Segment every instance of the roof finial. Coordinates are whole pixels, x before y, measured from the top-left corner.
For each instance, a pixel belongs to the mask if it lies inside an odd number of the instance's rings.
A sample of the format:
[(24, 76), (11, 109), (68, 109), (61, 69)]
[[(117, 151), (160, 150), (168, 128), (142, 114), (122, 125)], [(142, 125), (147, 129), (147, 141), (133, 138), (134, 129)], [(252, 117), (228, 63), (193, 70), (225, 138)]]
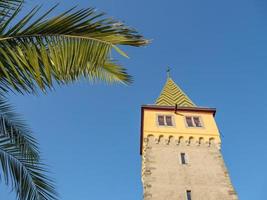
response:
[(170, 78), (170, 73), (171, 69), (168, 65), (167, 67), (167, 71), (166, 69), (167, 74), (167, 78)]

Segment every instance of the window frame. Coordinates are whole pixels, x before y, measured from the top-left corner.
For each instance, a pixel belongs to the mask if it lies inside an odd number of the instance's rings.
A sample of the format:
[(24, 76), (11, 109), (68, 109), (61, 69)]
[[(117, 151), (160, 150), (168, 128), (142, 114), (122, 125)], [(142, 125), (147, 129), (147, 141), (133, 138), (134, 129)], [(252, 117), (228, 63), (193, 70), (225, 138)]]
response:
[[(195, 115), (186, 115), (184, 117), (184, 121), (187, 129), (188, 128), (201, 128), (199, 129), (204, 128), (205, 128), (204, 123), (202, 117), (198, 115), (199, 116)], [(195, 121), (194, 123), (194, 118), (197, 118), (195, 117), (199, 118), (199, 119), (201, 126), (196, 126)], [(192, 121), (193, 126), (188, 126), (188, 124), (186, 118), (187, 118), (190, 117)]]
[[(175, 120), (173, 119), (175, 119), (173, 115), (171, 114), (157, 114), (156, 117), (156, 123), (158, 127), (170, 127), (171, 128), (176, 127)], [(160, 125), (159, 122), (158, 118), (160, 117), (158, 116), (163, 116), (164, 118), (164, 125)], [(167, 125), (167, 120), (166, 119), (167, 115), (169, 117), (171, 117), (172, 126)]]

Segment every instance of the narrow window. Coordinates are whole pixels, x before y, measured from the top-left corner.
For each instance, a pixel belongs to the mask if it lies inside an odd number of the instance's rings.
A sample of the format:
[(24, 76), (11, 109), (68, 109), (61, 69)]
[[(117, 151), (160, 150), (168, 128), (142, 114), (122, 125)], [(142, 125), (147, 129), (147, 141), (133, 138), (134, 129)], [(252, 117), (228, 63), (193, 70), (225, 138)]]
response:
[(187, 190), (186, 192), (187, 200), (192, 200), (191, 194), (191, 190)]
[(186, 164), (186, 162), (185, 153), (181, 153), (181, 164), (184, 164), (182, 165)]
[(164, 120), (164, 116), (163, 115), (159, 115), (158, 118), (158, 123), (160, 126), (164, 126), (165, 125)]
[(193, 127), (193, 125), (194, 127), (193, 122), (191, 117), (186, 117), (186, 122), (188, 127)]
[(165, 116), (166, 118), (166, 125), (169, 126), (173, 126), (172, 119), (172, 117), (170, 116)]
[(196, 127), (202, 127), (202, 125), (199, 117), (193, 117), (194, 123)]

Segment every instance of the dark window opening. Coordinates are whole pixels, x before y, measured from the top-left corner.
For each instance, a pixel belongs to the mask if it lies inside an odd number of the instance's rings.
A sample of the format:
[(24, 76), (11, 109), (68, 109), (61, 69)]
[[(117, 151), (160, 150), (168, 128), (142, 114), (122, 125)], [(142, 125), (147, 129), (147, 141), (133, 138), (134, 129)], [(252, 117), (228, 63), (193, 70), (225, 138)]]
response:
[(187, 198), (187, 200), (192, 200), (191, 194), (191, 190), (187, 190), (186, 192)]
[(186, 117), (186, 122), (188, 127), (193, 127), (193, 125), (194, 127), (193, 122), (191, 117)]
[(200, 120), (200, 118), (198, 117), (193, 117), (194, 121), (196, 127), (202, 127)]
[(169, 126), (173, 126), (172, 119), (172, 117), (170, 116), (166, 116), (166, 125)]
[(158, 118), (158, 123), (160, 126), (164, 126), (165, 125), (164, 120), (164, 116), (163, 115), (159, 115)]
[(186, 162), (185, 153), (181, 153), (181, 162), (182, 164), (186, 164)]

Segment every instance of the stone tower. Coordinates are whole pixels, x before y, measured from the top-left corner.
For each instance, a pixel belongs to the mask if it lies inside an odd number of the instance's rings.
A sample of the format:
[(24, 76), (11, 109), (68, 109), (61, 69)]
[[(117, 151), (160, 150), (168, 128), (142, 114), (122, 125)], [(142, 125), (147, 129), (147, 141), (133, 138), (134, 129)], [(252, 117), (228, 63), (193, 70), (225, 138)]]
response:
[(151, 105), (143, 105), (141, 109), (141, 144), (140, 152), (142, 156), (142, 178), (144, 194), (144, 200), (237, 200), (238, 198), (232, 185), (220, 151), (221, 141), (219, 132), (214, 118), (216, 109), (196, 106), (190, 99), (174, 82), (169, 76), (162, 91), (155, 104)]

